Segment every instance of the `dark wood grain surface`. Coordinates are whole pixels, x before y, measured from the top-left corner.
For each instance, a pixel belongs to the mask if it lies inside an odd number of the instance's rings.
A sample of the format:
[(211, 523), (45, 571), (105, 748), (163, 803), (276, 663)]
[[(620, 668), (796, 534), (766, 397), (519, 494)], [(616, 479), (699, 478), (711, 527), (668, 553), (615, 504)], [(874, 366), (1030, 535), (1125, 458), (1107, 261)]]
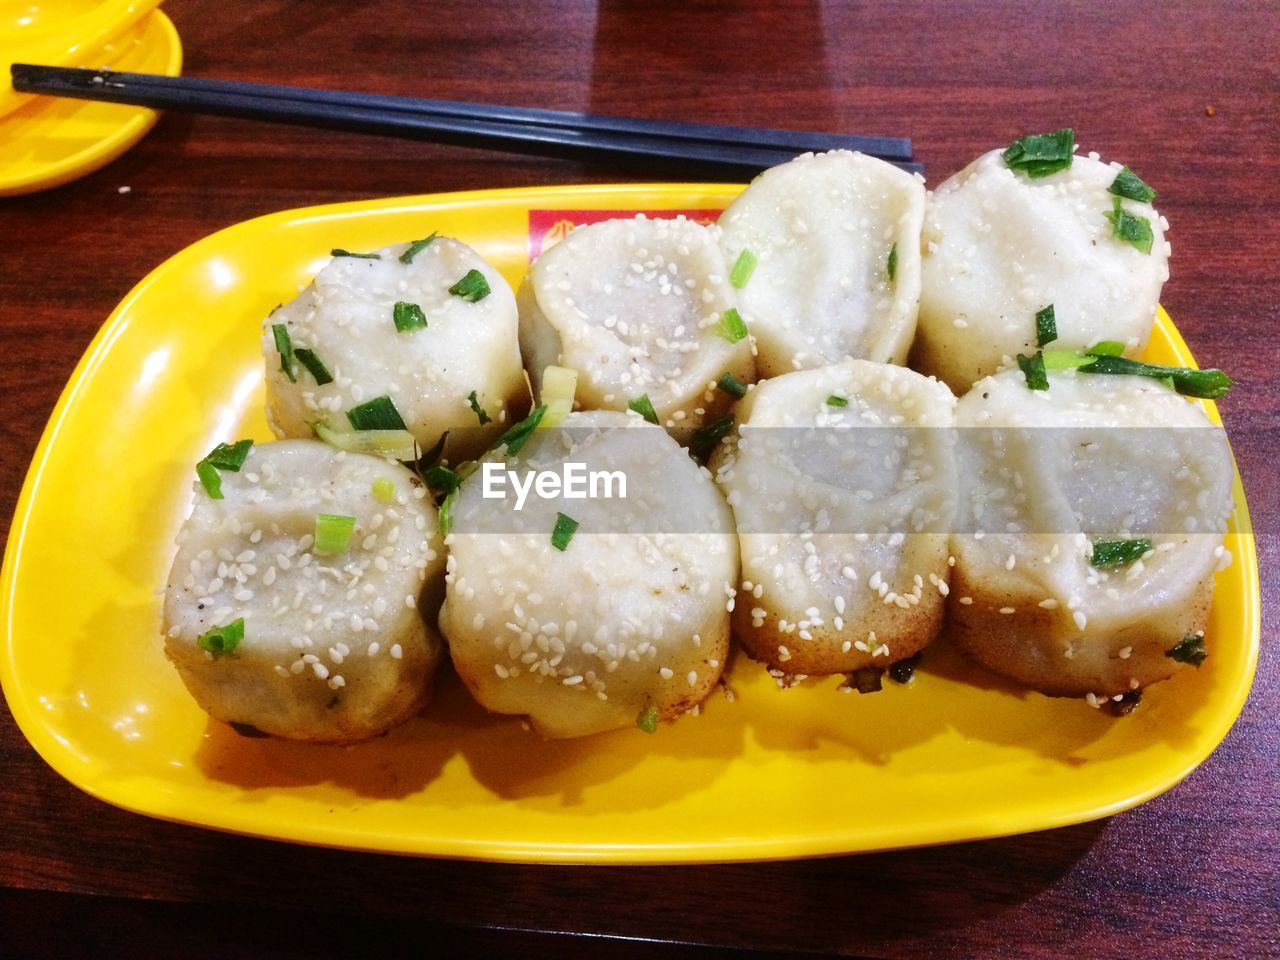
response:
[[(1074, 125), (1085, 148), (1127, 161), (1160, 190), (1175, 255), (1163, 299), (1202, 363), (1224, 367), (1243, 382), (1222, 405), (1253, 509), (1264, 589), (1264, 646), (1256, 685), (1239, 722), (1215, 754), (1181, 786), (1140, 808), (1099, 823), (989, 842), (868, 856), (750, 865), (666, 868), (515, 867), (334, 852), (234, 837), (144, 819), (97, 802), (62, 780), (30, 749), (6, 711), (0, 719), (0, 941), (29, 952), (220, 956), (353, 955), (367, 942), (440, 955), (717, 955), (742, 951), (829, 951), (870, 956), (1280, 956), (1280, 675), (1273, 640), (1277, 578), (1277, 326), (1280, 322), (1280, 132), (1280, 9), (1274, 3), (986, 3), (696, 2), (414, 3), (407, 0), (172, 0), (165, 6), (186, 42), (186, 73), (692, 120), (910, 136), (934, 183), (982, 151), (1026, 132)], [(76, 360), (112, 307), (147, 271), (184, 246), (219, 228), (268, 211), (333, 201), (461, 189), (645, 178), (645, 172), (223, 120), (167, 116), (139, 146), (103, 171), (60, 189), (0, 202), (0, 508), (6, 528), (39, 433)]]

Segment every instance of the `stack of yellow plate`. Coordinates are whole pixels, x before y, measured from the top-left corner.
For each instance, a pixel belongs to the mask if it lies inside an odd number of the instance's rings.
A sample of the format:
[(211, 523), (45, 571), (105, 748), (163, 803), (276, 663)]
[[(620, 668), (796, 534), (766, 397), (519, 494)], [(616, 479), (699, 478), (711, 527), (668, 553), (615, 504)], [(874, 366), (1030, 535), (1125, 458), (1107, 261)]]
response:
[(158, 9), (158, 0), (32, 0), (20, 3), (0, 3), (0, 196), (25, 193), (59, 185), (98, 169), (135, 144), (156, 122), (154, 110), (113, 104), (29, 96), (13, 91), (8, 67), (15, 62), (98, 68), (177, 75), (182, 65), (182, 49), (173, 23)]

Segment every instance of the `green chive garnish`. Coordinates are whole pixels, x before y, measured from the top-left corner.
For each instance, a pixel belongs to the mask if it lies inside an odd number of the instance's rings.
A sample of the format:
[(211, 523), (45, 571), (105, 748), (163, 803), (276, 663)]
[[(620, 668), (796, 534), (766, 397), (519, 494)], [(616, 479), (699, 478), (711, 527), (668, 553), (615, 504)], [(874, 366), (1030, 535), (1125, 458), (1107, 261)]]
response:
[(271, 325), (276, 348), (280, 356), (282, 370), (291, 382), (296, 382), (296, 369), (295, 354), (286, 324), (279, 323)]
[(398, 259), (402, 263), (409, 264), (413, 261), (414, 257), (433, 242), (439, 234), (433, 231), (429, 236), (413, 242)]
[(1035, 390), (1048, 390), (1049, 386), (1043, 352), (1037, 351), (1033, 356), (1027, 357), (1020, 353), (1016, 356), (1017, 362), (1025, 377), (1028, 389)]
[(372, 493), (375, 499), (384, 504), (390, 504), (394, 502), (396, 498), (396, 491), (394, 481), (387, 477), (377, 477), (372, 484)]
[(1125, 166), (1109, 187), (1109, 192), (1119, 197), (1127, 198), (1138, 202), (1151, 203), (1157, 195), (1156, 191), (1148, 185), (1135, 173)]
[(336, 258), (340, 257), (379, 260), (381, 254), (373, 253), (356, 253), (340, 248), (333, 248), (330, 252), (331, 256)]
[(313, 377), (318, 385), (323, 386), (333, 381), (333, 377), (324, 364), (313, 351), (307, 348), (298, 347), (294, 351), (294, 356), (308, 371)]
[(253, 440), (245, 439), (232, 444), (219, 443), (207, 456), (197, 463), (196, 468), (197, 475), (202, 485), (211, 499), (224, 499), (221, 488), (220, 470), (239, 472), (253, 444)]
[(244, 635), (244, 618), (239, 618), (223, 626), (213, 628), (202, 635), (197, 640), (197, 645), (215, 658), (232, 653), (243, 639)]
[(729, 278), (732, 286), (737, 289), (742, 288), (748, 282), (758, 263), (757, 257), (751, 250), (744, 248), (740, 253), (732, 268)]
[(490, 418), (486, 411), (480, 406), (477, 396), (477, 391), (472, 390), (467, 399), (470, 407), (477, 416), (480, 424), (482, 426), (490, 422)]
[(201, 460), (196, 465), (197, 475), (208, 496), (212, 499), (224, 499), (221, 489), (221, 482), (219, 473), (207, 460)]
[(639, 414), (648, 422), (655, 425), (659, 423), (658, 417), (650, 399), (645, 393), (628, 401), (628, 409)]
[(1031, 178), (1042, 178), (1068, 168), (1072, 164), (1074, 147), (1074, 131), (1068, 128), (1051, 133), (1025, 136), (1017, 140), (1003, 152), (1002, 157), (1010, 168), (1024, 173)]
[(1117, 356), (1123, 353), (1124, 344), (1118, 341), (1102, 341), (1085, 351), (1075, 350), (1062, 350), (1044, 351), (1044, 358), (1046, 369), (1051, 370), (1075, 369), (1092, 363), (1094, 358), (1104, 356)]
[(728, 415), (695, 431), (692, 436), (690, 444), (690, 451), (699, 459), (704, 459), (721, 440), (731, 432), (735, 423), (733, 415)]
[(1152, 548), (1151, 540), (1143, 538), (1130, 539), (1102, 540), (1093, 543), (1093, 550), (1090, 562), (1096, 569), (1110, 569), (1128, 566), (1140, 558)]
[(438, 510), (438, 525), (441, 536), (446, 537), (451, 533), (453, 517), (453, 509), (459, 495), (459, 489), (455, 488), (446, 495)]
[(895, 242), (891, 247), (886, 262), (886, 271), (891, 282), (896, 281), (896, 275), (898, 262), (897, 243)]
[(569, 543), (579, 526), (579, 522), (558, 511), (556, 522), (551, 537), (552, 546), (561, 552), (565, 551)]
[(748, 384), (737, 380), (730, 372), (726, 371), (722, 375), (717, 382), (718, 388), (724, 392), (739, 399), (747, 394)]
[(843, 408), (848, 407), (848, 398), (834, 394), (827, 396), (826, 405), (834, 407)]
[(496, 450), (500, 447), (506, 446), (506, 456), (513, 456), (517, 454), (537, 427), (546, 413), (548, 407), (544, 404), (540, 404), (523, 420), (515, 424), (500, 436), (492, 449)]
[(484, 275), (478, 269), (473, 269), (447, 290), (451, 294), (473, 303), (483, 299), (491, 292), (490, 287)]
[(446, 466), (436, 465), (425, 472), (422, 479), (432, 490), (442, 493), (446, 496), (452, 493), (460, 486), (461, 478), (456, 472)]
[(1035, 317), (1037, 336), (1037, 345), (1042, 348), (1058, 338), (1056, 324), (1054, 305), (1050, 304), (1036, 313)]
[(391, 399), (386, 394), (360, 404), (348, 410), (346, 415), (354, 430), (407, 430), (406, 425)]
[(1188, 634), (1172, 648), (1165, 652), (1166, 656), (1179, 662), (1185, 663), (1198, 667), (1207, 658), (1208, 654), (1202, 634)]
[(747, 326), (738, 311), (734, 308), (730, 308), (723, 313), (717, 332), (729, 342), (735, 343), (740, 341), (748, 335)]
[(232, 444), (220, 443), (206, 456), (205, 460), (217, 469), (238, 472), (242, 467), (253, 444), (252, 440), (244, 439)]
[(428, 324), (426, 317), (420, 306), (413, 303), (400, 301), (395, 304), (393, 310), (393, 321), (397, 332), (405, 332), (427, 328)]
[(356, 523), (355, 518), (350, 516), (321, 513), (315, 517), (314, 552), (328, 554), (338, 554), (346, 551)]
[(1104, 215), (1111, 222), (1113, 229), (1113, 236), (1126, 242), (1144, 254), (1150, 254), (1153, 246), (1153, 233), (1150, 223), (1146, 218), (1132, 215), (1122, 208), (1121, 198), (1116, 196), (1113, 203), (1113, 210)]
[(637, 716), (637, 725), (639, 729), (648, 734), (652, 734), (656, 732), (660, 717), (659, 712), (654, 705), (648, 705)]
[(1194, 370), (1183, 367), (1176, 367), (1145, 363), (1120, 356), (1103, 355), (1093, 357), (1089, 363), (1079, 368), (1082, 374), (1115, 374), (1143, 376), (1168, 381), (1177, 393), (1187, 396), (1205, 399), (1216, 399), (1225, 395), (1236, 382), (1221, 370), (1216, 369)]

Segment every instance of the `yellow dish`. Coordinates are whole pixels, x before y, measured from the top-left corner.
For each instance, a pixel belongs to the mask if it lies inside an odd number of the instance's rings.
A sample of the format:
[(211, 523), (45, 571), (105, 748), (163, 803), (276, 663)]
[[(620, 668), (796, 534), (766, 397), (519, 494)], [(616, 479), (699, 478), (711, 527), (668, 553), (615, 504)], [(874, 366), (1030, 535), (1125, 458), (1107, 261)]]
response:
[[(0, 196), (21, 194), (57, 186), (97, 170), (129, 149), (149, 131), (159, 116), (154, 110), (124, 105), (65, 99), (31, 98), (24, 105), (0, 117)], [(101, 47), (88, 63), (123, 71), (140, 72), (177, 76), (182, 68), (182, 48), (175, 26), (161, 11), (154, 11)]]
[(45, 65), (98, 67), (103, 65), (102, 54), (104, 47), (142, 19), (159, 5), (160, 0), (49, 0), (18, 2), (10, 1), (0, 4), (0, 45), (0, 116), (30, 100), (30, 95), (16, 93), (13, 89), (8, 67), (15, 62), (33, 63)]
[[(470, 242), (516, 284), (532, 250), (600, 211), (689, 210), (709, 219), (742, 188), (728, 185), (604, 186), (478, 192), (353, 203), (277, 213), (226, 229), (184, 250), (152, 272), (116, 309), (78, 366), (49, 422), (17, 505), (0, 583), (5, 635), (0, 680), (20, 728), (44, 758), (75, 785), (111, 803), (156, 817), (301, 842), (407, 853), (517, 861), (648, 862), (723, 861), (834, 854), (974, 839), (1053, 827), (1109, 815), (1167, 790), (1198, 765), (1227, 733), (1248, 694), (1258, 652), (1260, 602), (1255, 551), (1238, 477), (1235, 521), (1226, 541), (1236, 561), (1218, 576), (1205, 664), (1149, 689), (1138, 711), (1123, 719), (1012, 687), (962, 660), (942, 642), (927, 650), (915, 683), (868, 696), (841, 696), (833, 679), (781, 691), (759, 666), (738, 655), (728, 673), (736, 701), (714, 694), (698, 717), (687, 716), (649, 736), (633, 729), (568, 742), (542, 741), (514, 719), (486, 716), (451, 675), (442, 678), (427, 714), (381, 738), (349, 749), (243, 739), (199, 711), (162, 653), (157, 587), (165, 581), (178, 525), (189, 509), (194, 465), (217, 441), (243, 436), (271, 439), (263, 411), (263, 363), (257, 347), (261, 319), (326, 263), (331, 246), (366, 249), (439, 230)], [(1191, 354), (1162, 311), (1147, 359), (1190, 364)]]

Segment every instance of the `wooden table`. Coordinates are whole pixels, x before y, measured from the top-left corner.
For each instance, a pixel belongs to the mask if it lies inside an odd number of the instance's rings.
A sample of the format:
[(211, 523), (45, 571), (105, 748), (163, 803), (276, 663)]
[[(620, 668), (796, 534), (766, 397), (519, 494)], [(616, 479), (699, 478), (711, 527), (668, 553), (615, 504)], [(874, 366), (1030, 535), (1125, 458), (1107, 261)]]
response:
[[(1202, 362), (1225, 368), (1243, 381), (1222, 406), (1251, 500), (1271, 634), (1278, 594), (1276, 444), (1280, 237), (1275, 179), (1280, 159), (1280, 65), (1277, 5), (1198, 1), (1160, 7), (1145, 3), (843, 3), (623, 2), (459, 3), (173, 0), (165, 6), (186, 41), (187, 73), (693, 120), (910, 135), (934, 183), (982, 151), (1029, 132), (1074, 125), (1085, 148), (1130, 161), (1160, 190), (1175, 253), (1163, 299)], [(1279, 788), (1280, 674), (1274, 650), (1264, 649), (1254, 693), (1235, 729), (1200, 770), (1167, 795), (1109, 821), (984, 843), (840, 859), (713, 867), (647, 868), (520, 867), (395, 858), (295, 847), (156, 822), (103, 805), (64, 782), (29, 748), (7, 712), (0, 721), (0, 943), (56, 952), (89, 941), (126, 955), (349, 954), (370, 941), (455, 952), (638, 956), (822, 949), (871, 956), (1280, 956)], [(155, 264), (213, 230), (268, 211), (325, 202), (469, 188), (633, 179), (644, 172), (173, 114), (134, 150), (99, 173), (57, 190), (0, 202), (0, 380), (5, 398), (0, 494), (6, 525), (42, 426), (76, 360), (114, 304)]]

